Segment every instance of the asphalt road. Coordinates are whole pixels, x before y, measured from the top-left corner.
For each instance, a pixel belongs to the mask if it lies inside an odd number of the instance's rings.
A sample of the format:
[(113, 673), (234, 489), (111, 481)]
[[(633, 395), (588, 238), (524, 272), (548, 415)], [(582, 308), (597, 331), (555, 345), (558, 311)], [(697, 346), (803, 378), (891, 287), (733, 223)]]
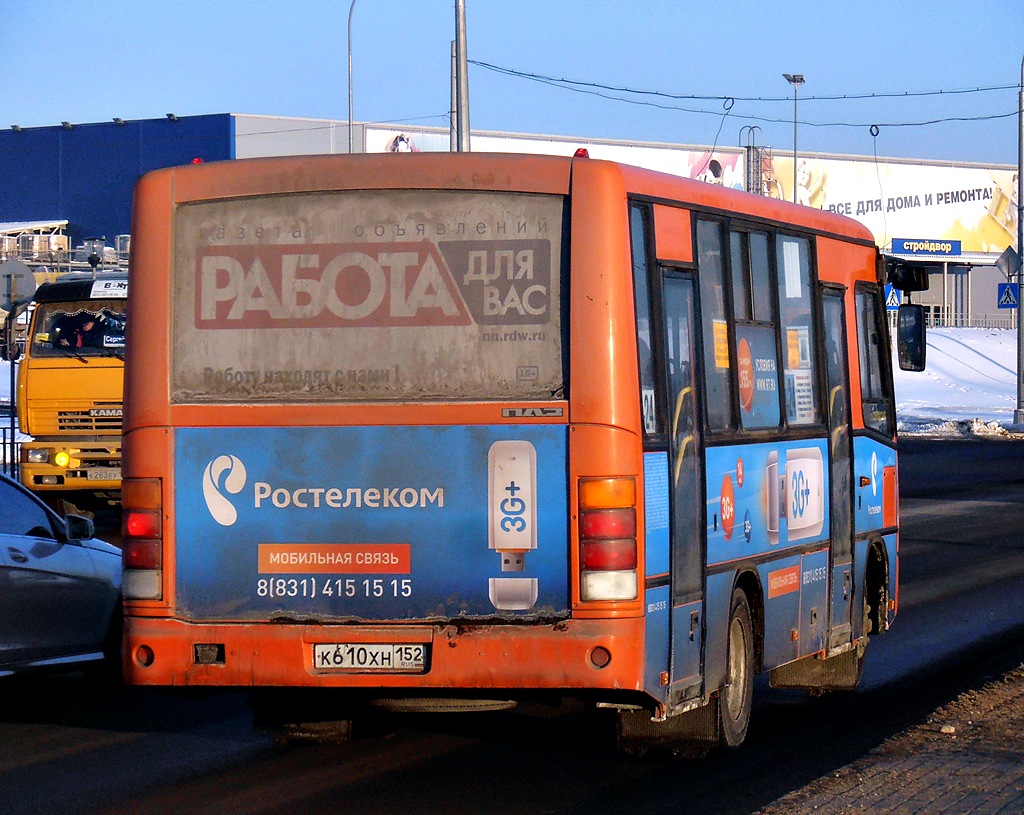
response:
[(7, 813), (290, 813), (512, 813), (695, 813), (748, 815), (788, 792), (851, 761), (953, 697), (1000, 671), (1024, 629), (1024, 535), (1024, 442), (905, 442), (900, 475), (903, 519), (900, 612), (892, 632), (872, 640), (863, 686), (856, 692), (818, 697), (758, 686), (748, 742), (737, 752), (694, 762), (663, 753), (631, 758), (611, 749), (610, 724), (576, 709), (532, 709), (506, 714), (404, 719), (394, 734), (339, 745), (276, 745), (252, 731), (245, 693), (98, 688), (77, 675), (0, 682), (0, 812)]

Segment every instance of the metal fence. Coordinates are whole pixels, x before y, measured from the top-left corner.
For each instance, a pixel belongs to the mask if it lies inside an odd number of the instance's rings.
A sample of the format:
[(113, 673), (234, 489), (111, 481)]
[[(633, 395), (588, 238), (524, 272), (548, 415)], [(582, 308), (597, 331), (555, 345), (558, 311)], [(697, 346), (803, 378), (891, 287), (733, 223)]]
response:
[(972, 315), (952, 309), (946, 310), (939, 306), (925, 306), (926, 318), (926, 324), (930, 327), (996, 328), (1011, 329), (1016, 328), (1016, 315), (1014, 310), (1006, 310), (1002, 313), (997, 314), (987, 313), (977, 313)]
[[(1017, 321), (1014, 314), (1008, 316), (985, 314), (971, 316), (949, 312), (944, 313), (940, 307), (933, 307), (925, 306), (925, 325), (930, 328), (948, 327), (953, 328), (1015, 329)], [(889, 311), (891, 329), (895, 330), (896, 311)]]
[[(15, 479), (19, 478), (20, 444), (8, 423), (0, 426), (0, 469), (7, 475)], [(0, 409), (0, 421), (5, 420), (2, 409)]]

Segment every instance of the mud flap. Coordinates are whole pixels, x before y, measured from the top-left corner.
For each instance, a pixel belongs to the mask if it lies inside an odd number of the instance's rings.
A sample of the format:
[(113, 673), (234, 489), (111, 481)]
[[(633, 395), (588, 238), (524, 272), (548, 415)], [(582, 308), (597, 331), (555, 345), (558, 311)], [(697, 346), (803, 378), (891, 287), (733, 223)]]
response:
[(691, 711), (662, 720), (652, 719), (650, 712), (645, 710), (620, 710), (617, 716), (617, 748), (627, 752), (639, 752), (649, 748), (668, 748), (685, 751), (689, 749), (699, 753), (706, 752), (719, 743), (719, 730), (717, 708), (717, 696), (708, 703)]
[(857, 646), (845, 652), (826, 659), (806, 658), (798, 660), (769, 671), (769, 683), (772, 688), (786, 688), (816, 691), (852, 690), (858, 685), (863, 671), (866, 642), (865, 637)]

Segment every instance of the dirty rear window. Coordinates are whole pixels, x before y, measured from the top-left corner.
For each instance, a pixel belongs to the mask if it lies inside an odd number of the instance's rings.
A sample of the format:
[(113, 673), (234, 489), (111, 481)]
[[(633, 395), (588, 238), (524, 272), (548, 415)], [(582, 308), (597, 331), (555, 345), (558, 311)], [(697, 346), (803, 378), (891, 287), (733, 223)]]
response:
[(550, 400), (564, 397), (562, 306), (564, 197), (551, 195), (431, 191), (361, 191), (279, 196), (184, 205), (177, 209), (173, 279), (173, 402), (312, 401)]

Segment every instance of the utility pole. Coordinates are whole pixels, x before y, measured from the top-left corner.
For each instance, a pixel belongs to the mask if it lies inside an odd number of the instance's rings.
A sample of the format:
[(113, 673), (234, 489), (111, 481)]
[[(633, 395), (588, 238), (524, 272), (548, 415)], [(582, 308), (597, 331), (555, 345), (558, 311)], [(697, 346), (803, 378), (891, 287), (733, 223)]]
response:
[(353, 151), (353, 135), (352, 131), (353, 123), (353, 91), (352, 68), (353, 61), (352, 52), (352, 17), (356, 0), (352, 0), (350, 7), (348, 18), (348, 129), (348, 152), (350, 155)]
[[(1024, 257), (1024, 58), (1022, 58), (1018, 105), (1018, 156), (1017, 179), (1017, 252), (1019, 258)], [(1024, 426), (1024, 328), (1022, 328), (1022, 319), (1024, 312), (1022, 293), (1024, 293), (1024, 266), (1018, 265), (1017, 292), (1017, 403), (1014, 415), (1014, 425)]]
[(457, 151), (466, 152), (470, 151), (470, 129), (469, 106), (468, 67), (465, 0), (456, 0), (456, 85)]

